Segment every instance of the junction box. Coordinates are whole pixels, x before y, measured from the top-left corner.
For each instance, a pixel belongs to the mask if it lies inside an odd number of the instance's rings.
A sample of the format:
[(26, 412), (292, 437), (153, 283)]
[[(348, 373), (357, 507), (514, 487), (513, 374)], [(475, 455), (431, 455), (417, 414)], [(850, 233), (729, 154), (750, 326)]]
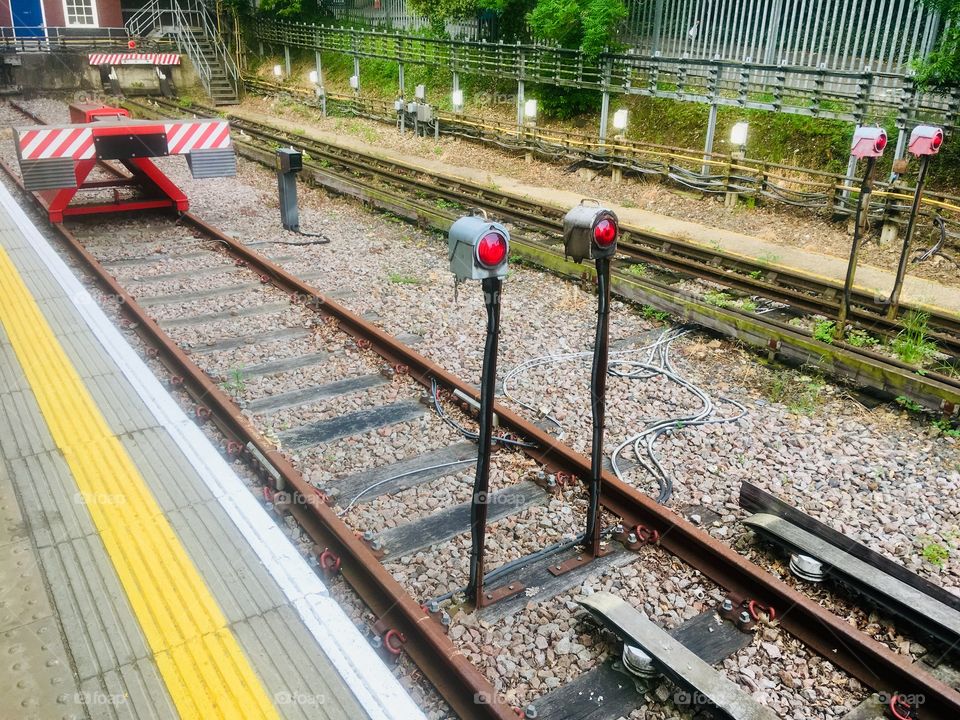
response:
[(284, 229), (299, 232), (299, 222), (296, 175), (303, 170), (303, 161), (302, 152), (292, 148), (281, 148), (277, 150), (276, 162), (281, 220)]

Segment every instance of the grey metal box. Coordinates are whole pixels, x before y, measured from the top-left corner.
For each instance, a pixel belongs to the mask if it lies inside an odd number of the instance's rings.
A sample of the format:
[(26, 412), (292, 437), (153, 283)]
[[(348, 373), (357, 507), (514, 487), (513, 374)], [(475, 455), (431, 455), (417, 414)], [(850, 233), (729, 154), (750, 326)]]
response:
[(601, 247), (595, 242), (594, 230), (599, 223), (605, 219), (611, 220), (614, 224), (619, 225), (616, 216), (612, 211), (598, 205), (594, 206), (585, 205), (581, 202), (565, 215), (563, 224), (564, 232), (565, 255), (570, 257), (578, 263), (585, 259), (594, 259), (612, 257), (616, 251), (616, 240), (608, 247)]
[[(477, 280), (506, 276), (508, 263), (506, 259), (509, 254), (509, 233), (504, 226), (483, 217), (470, 215), (460, 218), (451, 226), (448, 236), (448, 246), (451, 272), (460, 280), (470, 279)], [(477, 247), (483, 237), (492, 232), (499, 234), (507, 244), (503, 262), (495, 267), (486, 267), (478, 260)]]

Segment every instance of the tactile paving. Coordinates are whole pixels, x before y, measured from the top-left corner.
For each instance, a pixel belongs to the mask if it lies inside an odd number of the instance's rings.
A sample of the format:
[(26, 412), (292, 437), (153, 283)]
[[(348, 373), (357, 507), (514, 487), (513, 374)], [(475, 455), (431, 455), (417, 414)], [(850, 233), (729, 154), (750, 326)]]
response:
[(71, 670), (55, 619), (47, 618), (39, 621), (0, 632), (0, 717), (22, 720), (80, 720), (86, 718), (81, 696)]
[(5, 545), (0, 553), (0, 631), (49, 617), (52, 613), (43, 582), (32, 547), (26, 540)]

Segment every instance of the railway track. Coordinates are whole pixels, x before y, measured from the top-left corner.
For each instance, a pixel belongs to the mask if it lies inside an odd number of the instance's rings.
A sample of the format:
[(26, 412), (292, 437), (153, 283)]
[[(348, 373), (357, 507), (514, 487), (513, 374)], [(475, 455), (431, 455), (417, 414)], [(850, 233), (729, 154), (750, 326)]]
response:
[[(320, 569), (343, 576), (377, 617), (376, 632), (388, 650), (407, 653), (461, 717), (515, 718), (485, 676), (465, 659), (462, 648), (446, 634), (444, 610), (420, 606), (428, 598), (412, 597), (384, 564), (466, 532), (469, 524), (456, 512), (426, 514), (396, 531), (360, 537), (339, 515), (367, 489), (371, 497), (423, 485), (439, 477), (435, 466), (468, 461), (472, 446), (448, 438), (427, 454), (385, 466), (365, 465), (324, 493), (307, 481), (291, 456), (343, 436), (411, 422), (432, 421), (420, 399), (436, 383), (446, 399), (454, 393), (476, 399), (476, 389), (315, 289), (262, 254), (234, 240), (192, 214), (179, 218), (190, 232), (175, 233), (177, 252), (162, 259), (147, 251), (157, 240), (123, 248), (127, 253), (103, 258), (64, 224), (53, 226), (68, 248), (94, 276), (150, 350), (166, 366), (172, 388), (185, 390), (193, 397), (198, 421), (212, 420), (225, 437), (224, 452), (255, 465), (278, 515), (292, 517), (309, 536)], [(576, 551), (525, 567), (525, 582), (551, 583), (551, 597), (603, 568), (614, 571), (618, 563), (639, 557), (633, 553), (672, 554), (716, 583), (737, 610), (760, 606), (788, 609), (777, 617), (783, 629), (877, 691), (924, 694), (924, 717), (955, 718), (960, 710), (960, 694), (755, 566), (699, 529), (607, 473), (601, 500), (606, 512), (625, 527), (646, 529), (622, 544), (610, 537), (611, 555), (566, 576), (551, 576), (548, 565), (576, 559)], [(294, 369), (311, 368), (310, 379), (323, 381), (262, 398), (254, 413), (296, 409), (321, 399), (336, 399), (360, 388), (389, 387), (390, 402), (309, 421), (282, 431), (284, 453), (254, 424), (221, 384), (230, 378), (201, 368), (229, 368), (229, 352), (251, 342), (295, 343), (308, 336), (322, 344), (312, 352), (286, 357), (247, 372), (266, 377)], [(552, 492), (551, 479), (562, 473), (571, 478), (589, 477), (589, 461), (507, 407), (496, 407), (502, 429), (525, 441), (521, 451), (540, 469), (508, 488), (501, 518), (542, 501)], [(245, 305), (298, 319), (275, 329), (270, 338), (243, 333), (243, 315), (228, 311), (190, 315), (191, 299), (235, 296), (239, 292), (258, 296), (259, 302)], [(563, 717), (547, 711), (570, 703), (594, 682), (610, 681), (605, 667), (549, 694), (540, 705), (540, 717)], [(171, 337), (172, 328), (238, 320), (242, 324), (227, 337), (207, 335), (183, 348)], [(143, 286), (176, 278), (222, 278), (227, 285), (199, 288), (194, 296), (145, 292)], [(751, 615), (747, 621), (723, 626), (723, 655), (708, 658), (715, 663), (741, 646), (757, 619)], [(516, 617), (530, 598), (514, 594), (486, 609), (488, 618)], [(323, 374), (322, 363), (335, 355), (350, 357), (349, 376)], [(613, 718), (620, 714), (618, 703), (636, 701), (636, 694), (613, 693), (605, 706)], [(93, 238), (114, 237), (107, 224), (81, 227)], [(520, 581), (509, 573), (490, 585), (493, 593)], [(689, 625), (687, 640), (707, 631), (702, 618)], [(701, 617), (712, 619), (716, 608), (710, 607)], [(565, 491), (570, 495), (581, 492), (574, 483)], [(3, 165), (11, 179), (18, 181), (17, 173)], [(162, 273), (164, 263), (178, 269)]]
[[(828, 373), (888, 397), (904, 397), (929, 410), (953, 416), (960, 408), (960, 378), (933, 369), (923, 370), (868, 348), (816, 340), (810, 331), (789, 322), (800, 313), (835, 316), (842, 288), (835, 285), (685, 241), (624, 226), (624, 241), (617, 246), (626, 261), (614, 274), (613, 290), (629, 300), (652, 307), (742, 341), (792, 364), (818, 366)], [(557, 273), (589, 278), (591, 270), (565, 261), (562, 254), (562, 210), (468, 182), (425, 173), (423, 169), (334, 146), (248, 120), (231, 117), (231, 123), (244, 134), (236, 142), (240, 153), (272, 166), (274, 146), (290, 143), (308, 152), (306, 167), (313, 181), (335, 192), (346, 194), (413, 221), (446, 230), (457, 216), (457, 208), (481, 207), (511, 225), (514, 252), (524, 260)], [(886, 306), (861, 293), (856, 295), (851, 319), (870, 332), (889, 337), (899, 332), (899, 324), (885, 319)], [(931, 315), (932, 337), (951, 358), (943, 367), (949, 367), (960, 350), (960, 318), (925, 308), (902, 307), (902, 313), (921, 309)], [(752, 312), (710, 298), (709, 289), (718, 286), (781, 304), (775, 312)], [(163, 100), (153, 105), (127, 100), (126, 106), (146, 117), (171, 112), (212, 116), (220, 113), (197, 105), (187, 110)], [(662, 269), (662, 273), (630, 273), (629, 263)], [(677, 285), (680, 278), (705, 283), (699, 290)]]

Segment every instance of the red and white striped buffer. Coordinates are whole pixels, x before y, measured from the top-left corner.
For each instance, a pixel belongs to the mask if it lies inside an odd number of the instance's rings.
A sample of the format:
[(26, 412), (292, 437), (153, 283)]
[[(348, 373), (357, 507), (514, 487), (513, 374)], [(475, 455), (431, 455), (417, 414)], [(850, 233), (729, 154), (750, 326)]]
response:
[(227, 120), (211, 120), (199, 121), (171, 122), (164, 125), (167, 141), (169, 154), (185, 154), (195, 150), (227, 149), (231, 147), (230, 127)]
[[(167, 152), (154, 152), (150, 155), (181, 155), (200, 150), (224, 150), (232, 148), (229, 121), (218, 119), (156, 122), (119, 118), (91, 123), (56, 127), (44, 126), (15, 129), (20, 160), (66, 159), (81, 160), (99, 157), (96, 146), (108, 138), (120, 139), (125, 136), (135, 146), (137, 136), (165, 136)], [(144, 156), (138, 151), (135, 156)]]
[(154, 65), (158, 66), (177, 65), (181, 63), (180, 55), (176, 53), (92, 53), (88, 55), (89, 64), (93, 66), (106, 65), (114, 66), (121, 65)]
[(43, 127), (20, 129), (16, 131), (18, 138), (18, 148), (21, 159), (30, 160), (57, 158), (89, 159), (95, 157), (95, 149), (93, 139), (93, 129), (88, 125), (82, 126), (70, 126), (57, 128)]

